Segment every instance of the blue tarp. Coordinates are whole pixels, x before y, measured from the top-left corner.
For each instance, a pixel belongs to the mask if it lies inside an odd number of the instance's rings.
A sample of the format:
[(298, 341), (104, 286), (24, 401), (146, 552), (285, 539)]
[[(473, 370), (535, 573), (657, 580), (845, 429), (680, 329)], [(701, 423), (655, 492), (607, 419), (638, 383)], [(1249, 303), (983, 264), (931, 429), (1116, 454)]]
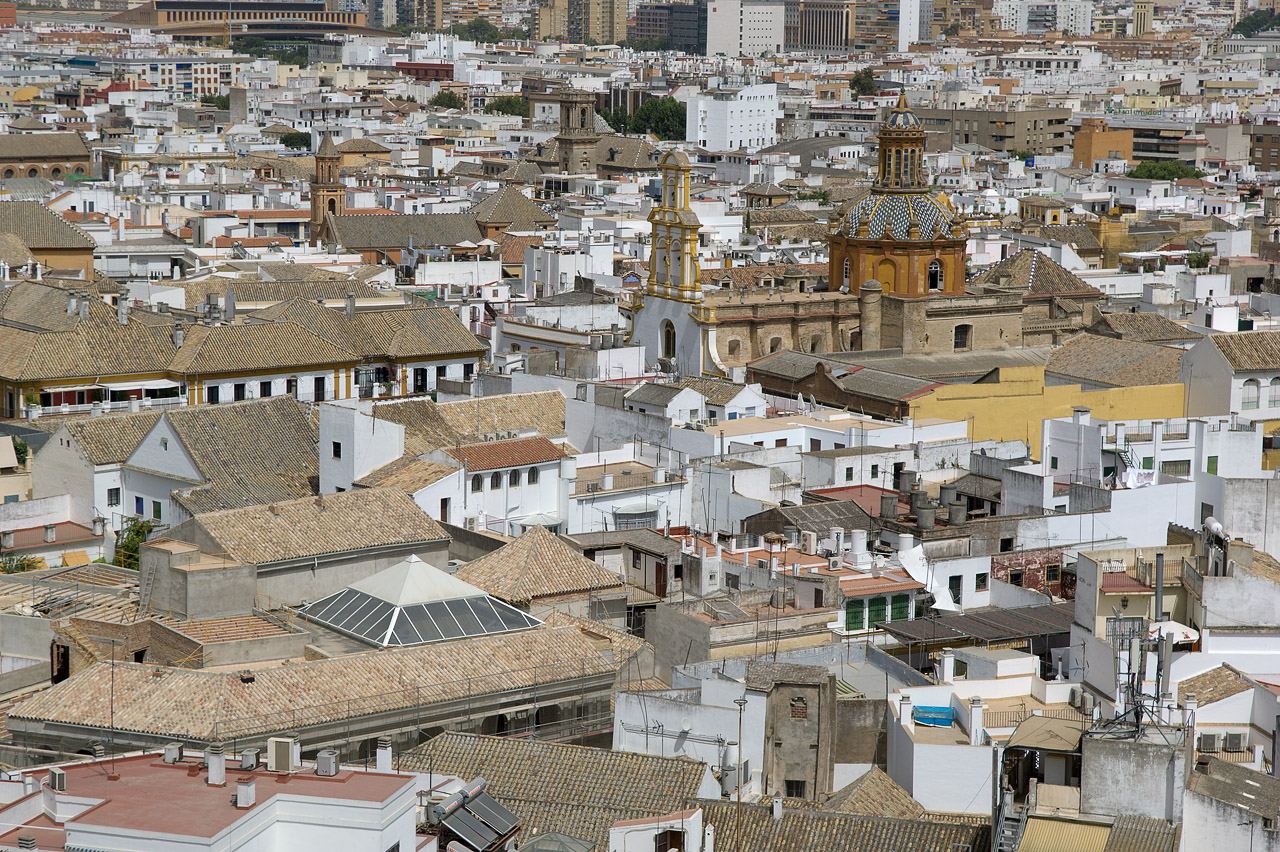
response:
[(913, 708), (913, 719), (916, 723), (930, 726), (949, 727), (954, 723), (954, 709), (950, 707), (934, 706), (918, 706)]

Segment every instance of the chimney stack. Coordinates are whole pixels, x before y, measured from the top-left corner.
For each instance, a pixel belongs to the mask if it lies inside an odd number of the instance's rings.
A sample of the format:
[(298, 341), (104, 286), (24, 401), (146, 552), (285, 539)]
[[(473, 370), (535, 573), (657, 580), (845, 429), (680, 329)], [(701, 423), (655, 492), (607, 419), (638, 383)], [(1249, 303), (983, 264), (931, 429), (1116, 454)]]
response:
[(376, 763), (375, 767), (378, 772), (393, 772), (392, 750), (390, 737), (385, 736), (379, 738), (377, 743), (376, 758)]
[(881, 494), (880, 503), (880, 518), (894, 519), (897, 517), (898, 505), (898, 495), (894, 493)]
[(345, 313), (349, 319), (354, 318), (355, 308), (355, 294), (351, 291), (347, 291), (345, 298)]
[(48, 543), (56, 542), (56, 525), (52, 524), (44, 524), (44, 541)]
[(225, 748), (223, 744), (219, 742), (210, 744), (206, 752), (206, 761), (208, 765), (207, 783), (211, 786), (225, 786), (226, 780), (226, 765)]
[(772, 817), (774, 821), (781, 820), (783, 813), (783, 798), (781, 792), (776, 792), (772, 801)]
[(928, 531), (934, 529), (936, 509), (928, 506), (920, 506), (917, 510), (917, 526), (922, 531)]
[(948, 505), (948, 524), (951, 526), (958, 526), (966, 524), (968, 520), (967, 513), (967, 506), (965, 502), (961, 500), (953, 500)]
[(129, 306), (127, 296), (120, 296), (117, 302), (117, 319), (120, 325), (127, 325), (129, 321)]
[(79, 307), (79, 315), (81, 320), (89, 320), (89, 295), (88, 291), (81, 291), (78, 309)]
[(912, 700), (909, 695), (902, 695), (900, 699), (900, 723), (906, 728), (909, 733), (914, 733), (915, 724), (912, 709)]
[(67, 293), (67, 306), (66, 311), (67, 315), (74, 315), (77, 311), (77, 291), (69, 290)]
[(970, 745), (975, 746), (983, 745), (985, 739), (984, 716), (984, 705), (981, 697), (975, 696), (970, 698)]
[(228, 288), (224, 303), (224, 318), (228, 323), (234, 320), (236, 305), (234, 292)]
[(172, 341), (175, 347), (180, 348), (183, 344), (185, 332), (182, 322), (180, 321), (174, 325), (172, 332)]
[(235, 804), (235, 808), (246, 809), (251, 808), (255, 804), (256, 798), (256, 785), (255, 778), (249, 774), (238, 778), (236, 787)]
[(950, 683), (954, 681), (955, 675), (955, 654), (953, 648), (947, 647), (942, 650), (941, 663), (940, 680), (945, 683)]

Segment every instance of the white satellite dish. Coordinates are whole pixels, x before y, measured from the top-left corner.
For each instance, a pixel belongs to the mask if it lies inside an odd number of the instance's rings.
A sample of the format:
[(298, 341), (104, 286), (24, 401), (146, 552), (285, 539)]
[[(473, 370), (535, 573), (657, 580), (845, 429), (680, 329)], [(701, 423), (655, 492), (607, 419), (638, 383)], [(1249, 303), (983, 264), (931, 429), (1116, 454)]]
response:
[(681, 727), (684, 732), (688, 732), (691, 730), (692, 724), (691, 720), (687, 717), (681, 719)]

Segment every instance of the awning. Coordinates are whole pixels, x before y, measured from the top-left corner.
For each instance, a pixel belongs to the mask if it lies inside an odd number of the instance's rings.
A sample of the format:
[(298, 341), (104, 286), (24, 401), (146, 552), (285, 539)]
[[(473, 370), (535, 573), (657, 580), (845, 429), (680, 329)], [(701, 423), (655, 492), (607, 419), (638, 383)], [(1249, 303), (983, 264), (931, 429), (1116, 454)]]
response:
[(89, 564), (90, 560), (86, 551), (82, 550), (75, 550), (71, 551), (65, 551), (62, 556), (62, 565), (65, 567), (71, 567)]
[(522, 518), (516, 519), (516, 523), (522, 526), (529, 527), (535, 526), (552, 527), (563, 523), (564, 519), (551, 514), (538, 512), (539, 513), (533, 513)]
[(934, 597), (934, 603), (931, 608), (939, 611), (956, 612), (960, 609), (955, 603), (947, 584), (931, 570), (925, 558), (922, 545), (916, 545), (909, 549), (897, 552), (900, 563), (912, 579), (925, 586), (926, 590)]
[(638, 515), (653, 512), (657, 512), (660, 508), (660, 503), (646, 499), (636, 501), (618, 506), (613, 509), (613, 514), (632, 515)]
[(1163, 621), (1150, 624), (1149, 638), (1157, 638), (1167, 634), (1172, 634), (1175, 643), (1194, 642), (1199, 639), (1199, 632), (1194, 629), (1174, 621)]
[(1020, 747), (1059, 752), (1074, 752), (1079, 751), (1084, 730), (1084, 719), (1071, 720), (1042, 716), (1032, 716), (1023, 720), (1015, 729), (1006, 744), (1006, 748)]
[(1066, 849), (1075, 852), (1103, 852), (1111, 832), (1111, 826), (1103, 824), (1079, 822), (1063, 819), (1033, 817), (1028, 818), (1021, 843), (1018, 847), (1019, 852), (1061, 852)]
[(166, 379), (159, 380), (112, 382), (105, 382), (98, 386), (111, 391), (138, 390), (165, 389), (177, 389), (180, 385), (176, 382)]

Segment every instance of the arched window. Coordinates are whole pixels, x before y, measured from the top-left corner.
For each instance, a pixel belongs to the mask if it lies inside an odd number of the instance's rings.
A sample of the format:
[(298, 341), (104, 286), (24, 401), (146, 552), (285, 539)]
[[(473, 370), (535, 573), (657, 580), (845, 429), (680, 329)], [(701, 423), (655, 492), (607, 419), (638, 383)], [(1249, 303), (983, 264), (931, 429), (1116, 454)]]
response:
[(970, 348), (971, 344), (971, 340), (972, 326), (968, 324), (961, 324), (954, 327), (954, 350), (965, 350)]
[(782, 346), (782, 337), (774, 337), (770, 339), (769, 349), (770, 353), (776, 352), (780, 350)]
[(1272, 408), (1280, 407), (1280, 377), (1276, 377), (1270, 381), (1268, 406)]
[(38, 177), (38, 168), (30, 168), (27, 175), (29, 178), (33, 178)]
[(673, 324), (669, 320), (662, 323), (662, 357), (667, 358), (674, 358), (676, 350), (676, 339), (675, 330)]
[(820, 335), (814, 335), (810, 341), (810, 353), (817, 353), (822, 351), (822, 339)]
[(491, 474), (490, 481), (490, 486), (491, 490), (496, 490), (501, 488), (502, 482), (501, 472), (496, 471)]
[(928, 271), (928, 290), (938, 290), (942, 288), (942, 269), (939, 261), (936, 259), (929, 264)]
[(1249, 379), (1244, 382), (1242, 390), (1242, 395), (1241, 408), (1247, 410), (1257, 409), (1259, 405), (1261, 385), (1259, 381), (1255, 379)]
[(61, 177), (62, 172), (60, 168), (55, 167), (50, 170), (50, 177), (56, 179)]
[(539, 473), (539, 469), (535, 467), (528, 468), (527, 477), (527, 482), (532, 485), (538, 483)]
[(483, 477), (479, 474), (474, 474), (471, 479), (471, 492), (476, 493), (481, 492), (483, 487)]
[(336, 199), (330, 198), (328, 201), (328, 212), (332, 214), (336, 214)]
[(510, 487), (518, 487), (521, 483), (521, 471), (518, 469), (512, 469), (508, 475), (508, 483)]
[(85, 172), (83, 166), (77, 166), (73, 172), (77, 175), (84, 175)]
[(727, 350), (729, 357), (735, 358), (740, 354), (741, 346), (741, 341), (737, 339), (731, 339), (727, 345)]
[(850, 275), (850, 261), (846, 258), (843, 263), (842, 280), (842, 286), (846, 287), (846, 288), (851, 286)]
[(6, 179), (12, 178), (16, 175), (13, 169), (6, 169), (3, 175)]

